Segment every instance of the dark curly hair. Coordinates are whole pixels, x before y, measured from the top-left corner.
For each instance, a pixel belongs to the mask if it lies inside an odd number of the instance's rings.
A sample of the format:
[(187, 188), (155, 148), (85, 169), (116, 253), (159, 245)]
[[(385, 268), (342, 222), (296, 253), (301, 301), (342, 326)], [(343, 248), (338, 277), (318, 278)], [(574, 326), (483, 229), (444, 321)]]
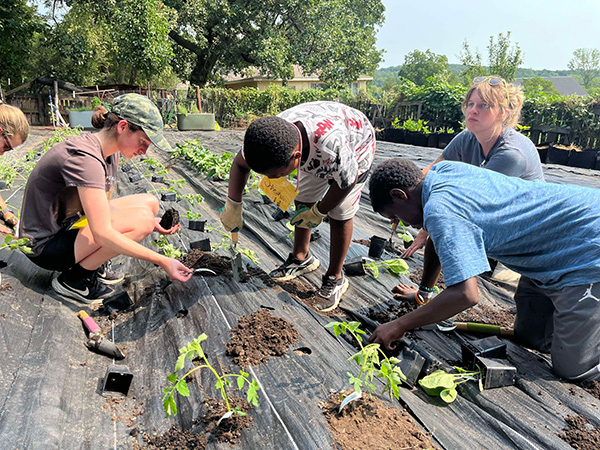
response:
[(420, 182), (423, 177), (423, 172), (412, 162), (408, 160), (400, 158), (394, 158), (379, 165), (375, 168), (370, 178), (369, 187), (369, 195), (371, 200), (371, 204), (375, 212), (380, 212), (384, 207), (392, 202), (390, 191), (395, 188), (402, 189), (409, 189), (415, 187)]
[(290, 164), (293, 150), (299, 144), (299, 133), (294, 125), (279, 117), (273, 116), (269, 116), (257, 119), (250, 124), (244, 136), (244, 156), (249, 167), (256, 172), (261, 173), (268, 170), (286, 167)]

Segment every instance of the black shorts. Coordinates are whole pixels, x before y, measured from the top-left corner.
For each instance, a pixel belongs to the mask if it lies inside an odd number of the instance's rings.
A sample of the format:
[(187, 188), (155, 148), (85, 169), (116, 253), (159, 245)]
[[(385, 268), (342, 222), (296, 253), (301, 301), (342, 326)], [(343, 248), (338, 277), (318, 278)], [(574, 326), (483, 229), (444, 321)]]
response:
[(44, 247), (41, 253), (37, 256), (28, 257), (32, 262), (42, 268), (55, 271), (63, 272), (72, 267), (76, 264), (74, 249), (75, 242), (79, 229), (70, 230), (62, 229), (51, 238)]

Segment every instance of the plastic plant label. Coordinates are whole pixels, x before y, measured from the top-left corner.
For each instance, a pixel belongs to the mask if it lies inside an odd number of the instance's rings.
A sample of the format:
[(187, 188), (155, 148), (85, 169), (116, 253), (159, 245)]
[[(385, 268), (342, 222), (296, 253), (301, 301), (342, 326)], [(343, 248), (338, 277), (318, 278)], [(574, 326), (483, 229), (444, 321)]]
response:
[(356, 400), (362, 397), (362, 392), (358, 392), (354, 391), (353, 393), (349, 395), (344, 399), (340, 405), (338, 412), (341, 412), (344, 407), (351, 402)]
[(234, 411), (228, 411), (219, 419), (216, 425), (218, 427), (220, 423), (224, 420), (229, 418), (233, 415)]
[(282, 211), (286, 211), (299, 192), (294, 187), (286, 178), (281, 177), (281, 178), (272, 179), (264, 176), (259, 183), (259, 187)]

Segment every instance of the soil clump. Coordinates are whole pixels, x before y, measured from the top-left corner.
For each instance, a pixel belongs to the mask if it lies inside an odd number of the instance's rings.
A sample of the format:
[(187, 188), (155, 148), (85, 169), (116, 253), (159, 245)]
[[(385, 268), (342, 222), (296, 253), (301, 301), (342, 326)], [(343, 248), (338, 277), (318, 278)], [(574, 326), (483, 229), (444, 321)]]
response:
[(419, 305), (415, 302), (385, 302), (388, 308), (383, 309), (380, 307), (373, 307), (368, 309), (367, 315), (369, 318), (381, 324), (388, 322), (397, 318), (398, 317), (409, 313), (416, 309)]
[(368, 449), (373, 450), (422, 449), (439, 449), (430, 439), (427, 433), (419, 429), (414, 420), (407, 412), (386, 406), (379, 400), (374, 397), (363, 397), (346, 406), (341, 413), (338, 413), (341, 395), (337, 394), (320, 405), (328, 421), (328, 425), (339, 447), (343, 450), (359, 450)]
[(600, 446), (600, 427), (593, 427), (585, 417), (579, 415), (577, 416), (566, 416), (565, 421), (569, 424), (569, 428), (563, 428), (564, 433), (557, 435), (572, 447), (579, 450), (597, 450)]
[(512, 328), (514, 325), (515, 314), (499, 305), (490, 306), (480, 302), (476, 305), (458, 314), (455, 318), (457, 321), (474, 322), (484, 323)]
[[(227, 274), (231, 274), (231, 263), (229, 259), (210, 252), (204, 252), (197, 249), (193, 249), (186, 254), (176, 259), (190, 269), (205, 268), (213, 270), (218, 275)], [(202, 273), (202, 275), (208, 275), (210, 274)]]
[(180, 223), (179, 222), (179, 212), (173, 208), (169, 208), (164, 213), (159, 224), (165, 229), (168, 230)]
[(134, 441), (133, 450), (201, 450), (206, 448), (207, 442), (207, 438), (202, 434), (194, 434), (189, 431), (183, 431), (175, 425), (161, 435), (151, 436), (146, 433), (141, 433), (146, 445), (141, 445)]
[[(211, 397), (207, 397), (204, 402), (208, 409), (207, 413), (201, 418), (194, 421), (194, 423), (202, 422), (206, 425), (205, 430), (209, 434), (208, 441), (226, 442), (232, 445), (239, 444), (242, 430), (249, 427), (253, 420), (252, 417), (247, 414), (243, 416), (235, 413), (230, 417), (221, 421), (217, 427), (217, 423), (222, 416), (227, 412), (227, 408), (224, 402)], [(244, 399), (237, 397), (228, 396), (229, 403), (231, 409), (239, 408), (240, 411), (246, 413), (251, 409), (251, 405)]]
[[(409, 278), (412, 282), (418, 285), (421, 281), (423, 273), (423, 269), (416, 269), (416, 270), (410, 273)], [(440, 274), (437, 280), (436, 285), (437, 286), (441, 289), (445, 289), (446, 287), (445, 283), (444, 282), (444, 277), (442, 272), (440, 272)]]
[(249, 366), (255, 366), (266, 361), (273, 356), (281, 356), (285, 354), (290, 346), (298, 341), (299, 335), (293, 324), (282, 318), (273, 316), (267, 309), (261, 309), (248, 316), (244, 316), (239, 319), (237, 326), (231, 330), (232, 339), (226, 346), (226, 354), (233, 357), (233, 362), (245, 370)]

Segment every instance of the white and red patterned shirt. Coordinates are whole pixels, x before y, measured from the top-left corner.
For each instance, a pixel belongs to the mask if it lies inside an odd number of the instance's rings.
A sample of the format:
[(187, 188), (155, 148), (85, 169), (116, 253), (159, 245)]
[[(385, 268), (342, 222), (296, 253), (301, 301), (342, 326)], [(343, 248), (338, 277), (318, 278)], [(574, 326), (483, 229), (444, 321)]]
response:
[(310, 144), (308, 158), (301, 165), (299, 169), (303, 172), (309, 173), (317, 177), (334, 180), (342, 190), (352, 185), (357, 177), (369, 171), (373, 162), (375, 149), (375, 132), (367, 117), (361, 112), (344, 104), (328, 101), (317, 101), (298, 105), (282, 112), (278, 116), (291, 123), (300, 122), (304, 125)]

